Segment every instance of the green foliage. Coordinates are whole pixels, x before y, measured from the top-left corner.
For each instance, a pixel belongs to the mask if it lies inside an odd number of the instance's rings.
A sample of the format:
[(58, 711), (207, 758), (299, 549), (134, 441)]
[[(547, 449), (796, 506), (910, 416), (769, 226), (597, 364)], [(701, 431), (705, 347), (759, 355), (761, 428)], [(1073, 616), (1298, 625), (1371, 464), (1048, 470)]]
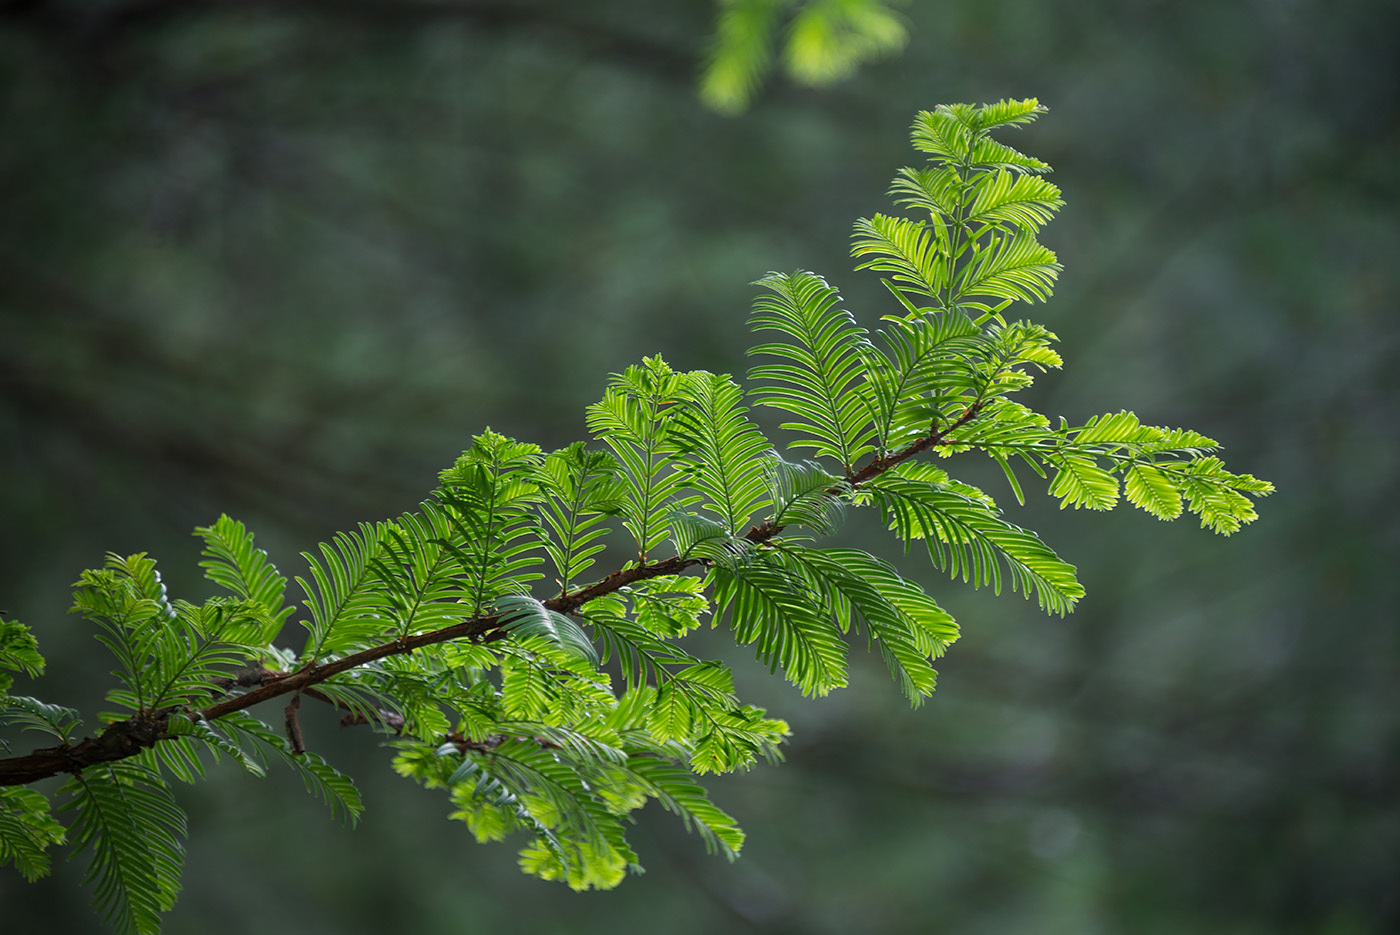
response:
[(856, 388), (864, 381), (869, 342), (851, 314), (834, 308), (839, 301), (837, 291), (812, 273), (802, 273), (792, 276), (773, 274), (758, 282), (776, 295), (758, 300), (749, 324), (753, 331), (776, 330), (789, 337), (789, 342), (751, 347), (749, 354), (768, 354), (786, 359), (782, 362), (753, 368), (749, 374), (751, 379), (771, 381), (766, 393), (757, 398), (757, 403), (795, 413), (800, 421), (783, 423), (781, 428), (805, 433), (793, 446), (811, 448), (817, 455), (832, 458), (846, 471), (852, 470), (860, 458), (872, 452), (877, 434), (866, 399)]
[(63, 742), (68, 742), (81, 722), (81, 718), (76, 710), (62, 706), (45, 703), (33, 698), (24, 696), (13, 696), (0, 699), (4, 706), (0, 710), (0, 725), (18, 725), (23, 729), (47, 734)]
[(0, 865), (13, 862), (20, 873), (31, 882), (48, 874), (51, 864), (47, 849), (50, 845), (63, 843), (67, 837), (64, 827), (50, 815), (50, 803), (47, 797), (36, 791), (20, 787), (0, 787)]
[[(32, 677), (42, 674), (44, 667), (44, 659), (38, 651), (37, 640), (25, 625), (19, 621), (0, 616), (0, 669), (24, 673)], [(0, 696), (7, 694), (13, 684), (13, 678), (6, 671), (0, 671)]]
[(865, 491), (892, 531), (905, 541), (923, 540), (933, 565), (979, 587), (990, 585), (1000, 594), (1005, 569), (1013, 588), (1029, 596), (1033, 590), (1041, 606), (1049, 612), (1066, 613), (1083, 594), (1073, 567), (1062, 560), (1034, 534), (1002, 519), (991, 500), (974, 488), (948, 481), (947, 474), (927, 464), (905, 464), (872, 481)]
[[(867, 551), (826, 544), (850, 510), (871, 510), (907, 549), (919, 544), (933, 567), (975, 586), (1020, 591), (1050, 613), (1067, 613), (1084, 594), (1073, 569), (1033, 532), (1009, 522), (994, 499), (927, 460), (975, 453), (997, 462), (1018, 502), (1032, 474), (1065, 506), (1111, 510), (1122, 498), (1163, 520), (1189, 511), (1224, 535), (1255, 518), (1251, 498), (1269, 493), (1268, 483), (1225, 470), (1212, 440), (1189, 430), (1149, 427), (1126, 411), (1058, 425), (1011, 398), (1061, 361), (1044, 326), (1006, 317), (1011, 305), (1046, 300), (1060, 266), (1035, 236), (1062, 203), (1044, 164), (990, 137), (993, 130), (1027, 124), (1045, 110), (1031, 100), (941, 107), (917, 116), (912, 136), (929, 165), (899, 172), (892, 193), (919, 218), (879, 215), (857, 222), (853, 253), (862, 268), (880, 271), (895, 302), (876, 328), (842, 308), (838, 290), (811, 272), (765, 275), (749, 324), (764, 336), (750, 392), (729, 375), (676, 371), (656, 356), (613, 376), (586, 418), (597, 447), (579, 441), (552, 453), (488, 430), (476, 438), (417, 511), (338, 534), (305, 557), (302, 652), (273, 645), (295, 608), (284, 599), (287, 583), (241, 524), (225, 517), (202, 529), (206, 576), (228, 593), (197, 605), (169, 598), (150, 558), (113, 556), (77, 581), (74, 603), (117, 662), (109, 727), (76, 743), (77, 712), (30, 698), (2, 697), (5, 722), (56, 737), (60, 746), (0, 762), (0, 855), (31, 879), (47, 871), (46, 847), (65, 838), (42, 794), (12, 788), (62, 771), (75, 849), (89, 852), (98, 909), (122, 931), (153, 932), (177, 894), (183, 821), (166, 780), (197, 781), (224, 756), (259, 776), (273, 757), (297, 772), (342, 820), (353, 823), (363, 808), (353, 782), (305, 746), (296, 717), (303, 700), (332, 704), (385, 736), (396, 772), (446, 794), (452, 812), (480, 842), (524, 835), (518, 863), (525, 872), (579, 889), (613, 887), (640, 865), (625, 836), (634, 813), (653, 798), (698, 833), (710, 849), (734, 858), (744, 835), (694, 778), (777, 759), (789, 726), (738, 698), (729, 666), (693, 655), (681, 641), (704, 622), (724, 627), (806, 695), (824, 695), (846, 685), (848, 643), (876, 648), (911, 705), (922, 704), (936, 687), (934, 663), (959, 636), (957, 623), (918, 583)], [(0, 666), (36, 675), (43, 661), (24, 627), (3, 621)], [(797, 16), (855, 16), (877, 4), (809, 3)], [(246, 711), (284, 695), (283, 732)], [(776, 445), (749, 415), (771, 409), (790, 441)], [(779, 6), (735, 2), (726, 10), (753, 17)]]
[(131, 714), (145, 715), (203, 701), (230, 669), (239, 667), (247, 656), (260, 652), (256, 640), (269, 630), (269, 619), (262, 603), (214, 598), (201, 605), (169, 600), (154, 561), (140, 553), (125, 557), (110, 554), (103, 568), (84, 571), (74, 586), (74, 610), (98, 625), (98, 638), (111, 652), (120, 666), (114, 673), (124, 686), (110, 691), (107, 700)]
[(554, 538), (545, 540), (545, 548), (556, 568), (561, 589), (567, 591), (574, 579), (594, 565), (593, 557), (604, 550), (605, 544), (599, 541), (609, 530), (605, 522), (608, 516), (619, 514), (625, 490), (616, 458), (604, 451), (586, 449), (582, 442), (577, 442), (545, 458), (538, 481), (547, 494), (541, 513)]
[(770, 444), (753, 423), (746, 418), (742, 389), (728, 376), (698, 371), (686, 375), (679, 385), (679, 402), (671, 412), (670, 440), (680, 461), (684, 486), (702, 494), (702, 504), (720, 519), (724, 528), (733, 533), (739, 532), (755, 512), (769, 504), (764, 474)]
[(587, 407), (587, 429), (604, 443), (622, 464), (623, 497), (618, 509), (638, 548), (639, 562), (670, 537), (669, 515), (692, 504), (698, 497), (680, 495), (681, 474), (671, 470), (667, 453), (670, 449), (670, 409), (677, 403), (681, 378), (659, 356), (644, 358), (642, 364), (630, 366), (622, 373), (612, 375), (601, 401)]
[(709, 56), (700, 84), (701, 101), (720, 113), (735, 115), (746, 109), (766, 73), (772, 68), (780, 38), (782, 47), (780, 56), (785, 72), (798, 83), (820, 87), (850, 76), (859, 65), (903, 49), (908, 37), (907, 28), (889, 0), (720, 0), (720, 10)]
[(77, 812), (71, 830), (76, 855), (90, 848), (92, 853), (85, 882), (94, 884), (94, 903), (102, 917), (120, 933), (154, 933), (160, 930), (160, 913), (170, 910), (177, 897), (184, 850), (178, 839), (185, 835), (185, 819), (159, 775), (143, 765), (129, 762), (89, 768), (75, 774), (63, 790), (72, 796), (60, 809)]
[(197, 528), (194, 533), (204, 539), (206, 560), (200, 563), (208, 579), (224, 588), (237, 597), (256, 606), (266, 618), (251, 641), (269, 643), (276, 638), (286, 620), (296, 609), (282, 600), (288, 582), (269, 561), (266, 552), (254, 547), (254, 536), (239, 522), (222, 515), (212, 526)]

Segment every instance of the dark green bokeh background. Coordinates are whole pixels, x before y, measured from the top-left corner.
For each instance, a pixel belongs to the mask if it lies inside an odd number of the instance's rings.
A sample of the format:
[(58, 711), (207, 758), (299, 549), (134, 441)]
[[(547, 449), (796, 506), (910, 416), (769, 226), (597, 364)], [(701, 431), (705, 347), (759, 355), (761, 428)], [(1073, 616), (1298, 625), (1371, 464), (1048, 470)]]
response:
[[(723, 120), (696, 105), (693, 82), (713, 6), (619, 1), (553, 7), (397, 2), (256, 4), (8, 0), (0, 15), (0, 606), (34, 626), (51, 665), (44, 681), (16, 689), (97, 711), (108, 666), (84, 624), (65, 615), (68, 584), (107, 550), (154, 553), (176, 593), (205, 594), (190, 529), (225, 511), (247, 521), (286, 571), (298, 571), (297, 552), (340, 527), (411, 508), (472, 434), (486, 425), (552, 447), (576, 439), (608, 372), (657, 351), (678, 367), (743, 372), (750, 281), (770, 269), (814, 268), (835, 282), (867, 325), (889, 309), (882, 288), (845, 255), (851, 220), (884, 209), (893, 170), (914, 160), (905, 130), (917, 108), (1036, 95), (1052, 112), (1012, 141), (1053, 164), (1068, 205), (1044, 235), (1067, 267), (1052, 303), (1032, 310), (1062, 337), (1067, 370), (1042, 379), (1033, 402), (1072, 421), (1117, 408), (1221, 438), (1230, 466), (1277, 483), (1256, 524), (1230, 539), (1126, 509), (1110, 516), (1016, 506), (996, 475), (968, 469), (1079, 568), (1089, 596), (1069, 619), (1046, 619), (1019, 597), (996, 599), (906, 563), (964, 624), (932, 703), (911, 713), (874, 661), (859, 659), (852, 689), (807, 702), (734, 650), (742, 684), (796, 728), (787, 764), (714, 783), (717, 797), (751, 833), (738, 864), (709, 857), (669, 816), (647, 809), (634, 838), (649, 872), (610, 893), (580, 895), (520, 876), (510, 847), (481, 847), (445, 816), (446, 801), (393, 777), (372, 735), (310, 724), (310, 742), (360, 779), (370, 809), (356, 831), (342, 829), (285, 774), (260, 782), (226, 768), (180, 796), (192, 819), (186, 884), (168, 932), (522, 932), (1381, 933), (1400, 927), (1400, 641), (1397, 637), (1397, 303), (1400, 299), (1400, 10), (1380, 0), (1205, 2), (915, 0), (909, 50), (831, 91), (770, 87), (746, 116)], [(80, 889), (81, 865), (64, 864), (35, 887), (0, 870), (0, 915), (6, 933), (100, 931)], [(874, 543), (873, 527), (854, 522), (843, 536)]]

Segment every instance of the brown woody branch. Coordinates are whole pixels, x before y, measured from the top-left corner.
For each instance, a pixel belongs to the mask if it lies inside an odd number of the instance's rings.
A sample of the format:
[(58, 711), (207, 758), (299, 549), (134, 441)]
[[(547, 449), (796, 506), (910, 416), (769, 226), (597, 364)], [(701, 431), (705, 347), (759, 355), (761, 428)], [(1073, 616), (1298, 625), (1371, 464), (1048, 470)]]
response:
[(960, 417), (944, 429), (937, 429), (936, 424), (927, 436), (918, 440), (895, 454), (877, 458), (863, 468), (849, 475), (846, 480), (854, 487), (887, 471), (897, 465), (932, 447), (949, 444), (948, 436), (977, 416), (984, 402), (978, 400), (969, 405)]
[(297, 756), (306, 753), (306, 748), (298, 716), (300, 705), (301, 694), (295, 694), (286, 706), (284, 712), (285, 728), (291, 752)]
[[(507, 634), (497, 613), (467, 619), (446, 628), (393, 640), (320, 665), (313, 662), (288, 674), (253, 666), (218, 682), (218, 688), (247, 687), (249, 691), (226, 698), (195, 712), (181, 706), (141, 714), (109, 726), (96, 738), (86, 738), (77, 744), (37, 749), (24, 756), (0, 759), (0, 786), (28, 784), (63, 773), (75, 773), (88, 766), (126, 759), (168, 737), (169, 716), (178, 713), (210, 721), (285, 694), (304, 694), (338, 707), (346, 707), (313, 687), (341, 673), (383, 658), (410, 653), (431, 645), (458, 640), (487, 644), (504, 638)], [(706, 562), (677, 555), (667, 559), (625, 567), (584, 588), (543, 601), (545, 608), (570, 615), (588, 602), (637, 582), (680, 572)], [(880, 457), (845, 478), (854, 487), (935, 446), (949, 444), (949, 435), (976, 417), (981, 407), (980, 401), (969, 406), (959, 418), (943, 429), (932, 428), (931, 433), (892, 455)], [(760, 545), (784, 528), (768, 519), (750, 528), (743, 538)], [(302, 749), (295, 700), (286, 708), (287, 729), (294, 750)], [(363, 723), (363, 716), (353, 713), (341, 723)], [(388, 719), (398, 717), (389, 712), (381, 712), (390, 726), (396, 726)]]

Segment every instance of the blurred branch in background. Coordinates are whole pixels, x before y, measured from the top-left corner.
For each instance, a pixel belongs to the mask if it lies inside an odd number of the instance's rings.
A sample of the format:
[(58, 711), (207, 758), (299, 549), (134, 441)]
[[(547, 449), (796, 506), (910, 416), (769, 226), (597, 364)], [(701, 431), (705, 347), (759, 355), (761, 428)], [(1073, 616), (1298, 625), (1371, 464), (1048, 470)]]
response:
[[(629, 16), (610, 21), (579, 14), (578, 10), (543, 3), (400, 0), (136, 0), (76, 4), (62, 0), (9, 0), (0, 7), (0, 14), (60, 45), (87, 66), (115, 64), (109, 58), (125, 33), (152, 32), (174, 23), (219, 16), (261, 17), (275, 21), (311, 21), (354, 22), (380, 29), (417, 29), (463, 24), (482, 31), (534, 33), (576, 45), (591, 54), (671, 79), (690, 79), (695, 69), (694, 42), (657, 40), (633, 29)], [(863, 63), (897, 52), (908, 40), (907, 25), (886, 0), (719, 0), (719, 10), (700, 82), (700, 97), (709, 107), (732, 115), (744, 111), (777, 57), (790, 77), (804, 85), (823, 86), (848, 77)]]
[(139, 0), (81, 3), (58, 0), (11, 0), (0, 7), (0, 14), (85, 58), (88, 64), (113, 64), (106, 55), (116, 52), (126, 35), (143, 35), (194, 21), (230, 18), (305, 26), (321, 21), (390, 30), (413, 30), (462, 24), (485, 32), (506, 31), (533, 33), (579, 45), (590, 52), (670, 77), (686, 75), (687, 50), (631, 32), (626, 25), (580, 16), (571, 8), (531, 3), (410, 0)]

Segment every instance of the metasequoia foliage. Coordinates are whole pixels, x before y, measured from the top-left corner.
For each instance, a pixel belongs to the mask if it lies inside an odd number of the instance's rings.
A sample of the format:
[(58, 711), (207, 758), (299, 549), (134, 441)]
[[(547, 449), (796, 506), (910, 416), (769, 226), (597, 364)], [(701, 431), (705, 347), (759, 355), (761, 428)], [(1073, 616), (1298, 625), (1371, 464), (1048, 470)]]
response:
[(719, 13), (700, 85), (700, 98), (708, 106), (721, 113), (734, 114), (744, 111), (767, 73), (777, 65), (794, 81), (810, 86), (824, 86), (849, 76), (863, 63), (900, 51), (908, 40), (908, 29), (890, 0), (719, 0)]
[[(993, 459), (1019, 501), (1026, 482), (1040, 478), (1062, 505), (1106, 511), (1124, 499), (1163, 520), (1189, 511), (1224, 535), (1256, 517), (1249, 497), (1268, 494), (1269, 483), (1225, 470), (1212, 440), (1190, 430), (1151, 427), (1124, 411), (1072, 423), (1048, 418), (1012, 399), (1038, 372), (1061, 365), (1048, 329), (1006, 316), (1012, 305), (1047, 300), (1061, 266), (1036, 235), (1062, 203), (1045, 164), (993, 138), (990, 131), (1030, 123), (1045, 109), (1029, 100), (942, 107), (918, 114), (911, 138), (928, 163), (899, 171), (891, 192), (907, 213), (857, 220), (852, 255), (885, 278), (891, 310), (873, 331), (842, 308), (836, 289), (809, 271), (764, 276), (749, 324), (761, 338), (747, 388), (726, 374), (678, 371), (656, 356), (613, 376), (586, 418), (593, 439), (551, 452), (488, 430), (476, 437), (418, 510), (341, 533), (304, 555), (301, 610), (288, 599), (288, 583), (242, 524), (225, 516), (199, 530), (206, 576), (225, 593), (201, 604), (170, 598), (150, 557), (113, 555), (75, 582), (74, 605), (116, 661), (102, 730), (82, 738), (76, 710), (9, 693), (12, 677), (0, 673), (0, 710), (11, 725), (49, 735), (53, 744), (0, 761), (0, 856), (31, 880), (48, 871), (48, 846), (66, 841), (88, 857), (97, 908), (120, 931), (154, 932), (178, 894), (185, 822), (169, 781), (194, 782), (223, 759), (259, 776), (273, 759), (291, 768), (348, 823), (362, 811), (354, 783), (306, 746), (297, 717), (305, 699), (342, 708), (345, 722), (380, 731), (397, 773), (445, 793), (452, 813), (483, 843), (523, 834), (522, 870), (578, 888), (615, 886), (639, 862), (625, 836), (630, 814), (654, 798), (723, 855), (736, 856), (744, 834), (695, 779), (776, 758), (788, 725), (738, 698), (727, 665), (691, 655), (681, 638), (704, 623), (725, 628), (807, 695), (824, 695), (846, 684), (848, 642), (876, 648), (909, 701), (918, 706), (935, 688), (934, 662), (959, 635), (955, 621), (919, 586), (875, 554), (829, 543), (847, 510), (873, 510), (895, 538), (956, 579), (1033, 596), (1046, 612), (1066, 614), (1084, 594), (1073, 569), (1034, 533), (1009, 522), (990, 495), (938, 467), (959, 454)], [(0, 621), (0, 666), (34, 676), (44, 664), (31, 633), (14, 619)], [(791, 439), (783, 453), (750, 418), (750, 406), (777, 410)], [(24, 786), (63, 773), (70, 778), (50, 795)]]

